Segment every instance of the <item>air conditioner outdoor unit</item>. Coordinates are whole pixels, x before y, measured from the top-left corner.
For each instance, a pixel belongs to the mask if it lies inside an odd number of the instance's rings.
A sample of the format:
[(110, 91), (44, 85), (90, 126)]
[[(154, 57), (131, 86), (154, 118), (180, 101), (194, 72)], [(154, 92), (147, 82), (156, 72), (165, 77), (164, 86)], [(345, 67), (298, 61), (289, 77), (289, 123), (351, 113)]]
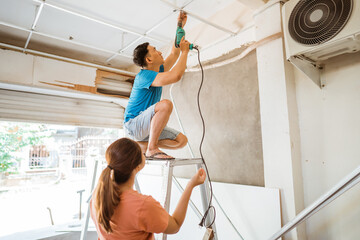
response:
[(286, 53), (287, 59), (311, 78), (317, 85), (322, 86), (320, 74), (324, 61), (332, 57), (345, 53), (352, 53), (360, 50), (360, 0), (290, 0), (284, 4), (282, 9), (283, 25)]

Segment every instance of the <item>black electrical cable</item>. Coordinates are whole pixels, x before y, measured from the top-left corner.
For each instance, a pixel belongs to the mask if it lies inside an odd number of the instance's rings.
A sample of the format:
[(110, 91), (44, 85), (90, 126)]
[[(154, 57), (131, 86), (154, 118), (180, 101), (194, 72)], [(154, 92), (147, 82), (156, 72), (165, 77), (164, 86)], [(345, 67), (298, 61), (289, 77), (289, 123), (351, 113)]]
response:
[(216, 216), (216, 212), (214, 206), (212, 206), (213, 190), (211, 181), (208, 169), (202, 153), (202, 145), (204, 140), (205, 134), (205, 122), (201, 111), (200, 104), (200, 94), (203, 83), (204, 77), (204, 73), (202, 65), (200, 59), (200, 52), (198, 48), (199, 47), (194, 47), (198, 52), (198, 59), (201, 71), (202, 77), (201, 76), (201, 81), (197, 96), (197, 103), (199, 112), (202, 122), (203, 132), (199, 148), (200, 155), (206, 171), (207, 177), (209, 181), (210, 191), (210, 198), (208, 207), (204, 214), (204, 215), (199, 224), (202, 228), (204, 226), (205, 222), (206, 219), (209, 213), (210, 209), (213, 209), (213, 215), (214, 213), (213, 219), (210, 224), (206, 226), (207, 228), (212, 226), (215, 221)]

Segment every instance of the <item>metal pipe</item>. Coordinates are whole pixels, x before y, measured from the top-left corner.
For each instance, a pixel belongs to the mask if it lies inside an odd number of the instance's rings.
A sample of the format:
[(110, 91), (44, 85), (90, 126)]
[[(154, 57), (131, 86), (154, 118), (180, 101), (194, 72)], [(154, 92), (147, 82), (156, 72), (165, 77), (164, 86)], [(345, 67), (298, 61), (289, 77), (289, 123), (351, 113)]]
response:
[[(216, 24), (212, 23), (201, 17), (188, 11), (186, 11), (187, 15), (191, 16), (196, 19), (204, 23), (224, 32), (234, 35), (236, 35), (236, 33), (223, 27)], [(174, 4), (165, 0), (162, 0), (160, 1), (172, 7), (176, 10), (183, 10), (183, 6), (182, 8), (177, 6)]]
[[(200, 221), (202, 218), (201, 212), (200, 212), (191, 199), (190, 199), (189, 203), (191, 208), (192, 208), (194, 212), (198, 217)], [(182, 194), (184, 191), (184, 189), (179, 182), (176, 177), (173, 176), (173, 181), (175, 184), (175, 185)]]
[(132, 59), (132, 56), (115, 52), (108, 50), (100, 48), (86, 44), (77, 42), (76, 41), (58, 37), (48, 34), (30, 30), (25, 28), (20, 27), (12, 24), (1, 21), (0, 20), (0, 24), (6, 26), (29, 32), (31, 34), (35, 33), (36, 34), (42, 36), (47, 37), (58, 40), (85, 47), (97, 50), (104, 52), (113, 53), (116, 55), (118, 55)]
[[(167, 16), (160, 21), (147, 31), (145, 32), (145, 36), (146, 35), (151, 32), (157, 28), (171, 16), (175, 13), (173, 12)], [(139, 37), (130, 43), (125, 47), (122, 47), (119, 51), (118, 49), (118, 53), (121, 53), (128, 49), (131, 46), (143, 38), (145, 37), (143, 36), (141, 36)], [(114, 54), (105, 61), (108, 62), (112, 60), (112, 59), (116, 57), (116, 54)]]
[[(255, 25), (256, 24), (252, 24), (248, 26), (244, 28), (243, 28), (236, 32), (236, 35), (232, 35), (226, 36), (214, 42), (209, 44), (204, 47), (200, 47), (200, 50), (203, 52), (214, 46), (231, 38), (234, 37), (238, 36), (239, 34), (244, 32), (248, 30), (253, 28)], [(196, 55), (196, 52), (190, 52), (190, 56), (192, 57), (192, 56)], [(188, 71), (187, 69), (186, 71)]]
[[(151, 32), (157, 28), (163, 23), (170, 17), (175, 13), (179, 10), (177, 10), (175, 9), (173, 12), (164, 18), (163, 19), (148, 30), (146, 31), (144, 35), (146, 36)], [(125, 47), (119, 50), (118, 49), (118, 53), (121, 53), (128, 49), (131, 46), (143, 38), (144, 38), (144, 36), (140, 36), (140, 37), (136, 39), (129, 44)], [(114, 55), (113, 55), (105, 61), (108, 62), (110, 61), (117, 56), (114, 53)], [(190, 1), (184, 5), (181, 9), (185, 7), (194, 1), (195, 0), (192, 0)]]
[[(183, 134), (185, 135), (185, 132), (177, 110), (176, 104), (173, 97), (172, 92), (172, 91), (174, 84), (172, 84), (169, 92), (170, 98), (173, 103), (173, 108), (175, 112), (176, 117), (180, 126), (180, 128)], [(239, 237), (243, 240), (243, 238), (242, 236), (230, 219), (223, 208), (222, 209), (221, 205), (215, 195), (213, 195), (213, 197), (215, 201), (220, 208), (224, 215), (231, 225)], [(188, 141), (187, 146), (189, 151), (192, 157), (194, 158), (194, 155), (190, 145)]]
[(231, 35), (214, 42), (205, 46), (206, 47), (201, 48), (201, 51), (204, 51), (220, 43), (221, 42), (225, 41), (231, 38), (236, 36), (241, 33), (246, 31), (254, 27), (256, 25), (252, 24), (244, 28), (239, 31), (234, 35)]
[[(177, 119), (182, 133), (185, 135), (185, 132), (181, 121), (177, 110), (176, 104), (173, 97), (172, 92), (172, 91), (174, 84), (172, 84), (170, 88), (170, 89), (169, 93), (171, 101), (173, 102), (173, 106), (174, 106), (173, 108)], [(187, 147), (189, 151), (192, 158), (195, 158), (195, 156), (191, 147), (188, 141), (187, 143)]]
[(119, 52), (123, 52), (129, 48), (131, 46), (138, 41), (144, 37), (141, 36), (139, 37), (135, 40), (127, 45), (127, 46), (120, 50), (119, 51)]
[[(83, 61), (65, 57), (60, 56), (52, 54), (42, 52), (34, 50), (26, 49), (27, 53), (28, 53), (41, 56), (59, 60), (72, 63), (78, 64), (80, 65), (92, 67), (100, 69), (117, 73), (124, 74), (130, 76), (135, 76), (136, 74), (132, 72), (127, 71), (101, 65), (91, 63)], [(24, 51), (24, 48), (15, 46), (10, 44), (0, 43), (0, 46), (10, 49), (16, 50), (19, 51)]]
[(79, 213), (79, 220), (81, 220), (81, 216), (82, 214), (81, 210), (82, 206), (82, 195), (85, 190), (83, 189), (76, 192), (80, 194), (80, 198)]
[[(122, 27), (100, 20), (96, 19), (92, 17), (87, 16), (83, 14), (78, 13), (52, 4), (45, 2), (44, 4), (47, 6), (57, 9), (76, 16), (81, 17), (94, 22), (122, 31), (126, 32), (139, 36), (144, 36), (146, 35), (139, 32)], [(164, 43), (168, 42), (168, 40), (160, 39), (153, 37), (149, 36), (145, 36), (153, 40), (160, 42), (164, 42)], [(42, 2), (39, 0), (32, 0), (36, 2)]]
[(289, 0), (271, 0), (273, 1), (268, 1), (267, 3), (263, 5), (259, 8), (255, 10), (253, 14), (253, 18), (257, 17), (257, 15), (258, 15), (266, 10), (275, 4), (279, 3), (279, 4), (283, 5), (284, 3), (288, 1)]
[(319, 198), (308, 207), (301, 212), (292, 220), (283, 227), (277, 232), (268, 239), (270, 240), (275, 240), (279, 238), (291, 230), (296, 226), (302, 222), (307, 219), (322, 208), (331, 202), (351, 188), (360, 182), (360, 164), (354, 171), (342, 179), (342, 180), (326, 193)]
[[(208, 178), (206, 178), (204, 184), (200, 185), (200, 191), (202, 196), (206, 196), (204, 197), (202, 197), (202, 202), (204, 213), (207, 209), (207, 206), (209, 202), (210, 195), (208, 190), (204, 187), (209, 185), (208, 180)], [(172, 89), (174, 85), (173, 83), (170, 88), (169, 95), (170, 93), (170, 98), (173, 103), (173, 108), (175, 112), (175, 114), (181, 129), (181, 132), (185, 135), (186, 135), (181, 121), (177, 110), (176, 104), (173, 97), (172, 93)], [(187, 146), (189, 151), (192, 158), (195, 158), (195, 156), (193, 152), (189, 143), (190, 142), (187, 142)], [(201, 168), (201, 164), (197, 164), (197, 170)], [(207, 220), (207, 224), (210, 224), (210, 222), (211, 221)]]
[(242, 240), (244, 240), (243, 236), (242, 236), (233, 223), (226, 213), (224, 209), (223, 209), (221, 205), (216, 198), (214, 194), (213, 196), (215, 201), (220, 209), (223, 213), (226, 218), (232, 227), (240, 238)]
[(31, 32), (30, 32), (24, 47), (26, 49), (30, 41), (33, 31), (35, 28), (39, 18), (44, 6), (44, 2), (43, 1), (40, 5), (39, 9), (36, 15), (33, 23), (31, 28)]
[(184, 8), (193, 2), (195, 0), (190, 0), (188, 3), (184, 4), (185, 5), (181, 8), (183, 9)]
[[(260, 46), (274, 40), (281, 38), (284, 35), (280, 32), (277, 33), (272, 35), (271, 35), (260, 40), (255, 42), (253, 42), (246, 47), (242, 52), (234, 57), (218, 62), (211, 64), (209, 64), (203, 67), (204, 70), (223, 66), (240, 60), (247, 56), (248, 54)], [(200, 67), (190, 69), (188, 69), (187, 72), (198, 71), (200, 70)]]
[(30, 40), (33, 33), (33, 31), (30, 31), (26, 42), (24, 47), (24, 51), (22, 52), (25, 52)]
[(43, 1), (40, 6), (35, 18), (35, 19), (31, 28), (33, 30), (35, 30), (36, 25), (39, 19), (41, 13), (43, 9), (45, 1)]
[(147, 30), (145, 34), (147, 34), (151, 32), (157, 28), (162, 24), (169, 18), (177, 12), (177, 10), (173, 11), (171, 13), (161, 20), (156, 24), (148, 30)]
[(54, 225), (53, 217), (52, 216), (52, 212), (50, 208), (51, 207), (47, 207), (48, 210), (50, 215), (51, 225)]
[[(207, 209), (210, 199), (210, 195), (209, 190), (204, 186), (209, 186), (209, 182), (208, 178), (206, 178), (204, 184), (199, 185), (200, 189), (200, 193), (202, 197), (202, 203), (204, 214), (207, 210)], [(182, 132), (185, 136), (185, 132), (181, 121), (178, 113), (174, 99), (172, 93), (172, 89), (174, 85), (173, 83), (170, 88), (170, 98), (173, 103), (173, 108), (175, 111), (176, 116)], [(206, 225), (210, 225), (210, 219), (214, 216), (212, 212), (209, 212), (209, 213), (206, 219)], [(192, 157), (193, 158), (195, 157), (190, 145), (187, 141), (187, 146)], [(214, 235), (214, 239), (217, 240), (217, 234), (215, 224), (213, 225)], [(197, 164), (197, 170), (200, 169), (202, 164)], [(213, 194), (213, 196), (218, 204), (218, 202)]]

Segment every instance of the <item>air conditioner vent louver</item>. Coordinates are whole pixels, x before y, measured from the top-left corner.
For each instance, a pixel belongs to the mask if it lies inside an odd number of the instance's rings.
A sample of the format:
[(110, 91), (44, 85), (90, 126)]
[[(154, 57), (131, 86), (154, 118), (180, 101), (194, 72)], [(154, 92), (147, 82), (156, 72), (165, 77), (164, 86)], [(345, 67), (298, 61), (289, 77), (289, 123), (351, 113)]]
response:
[(288, 27), (289, 32), (292, 38), (299, 43), (311, 46), (312, 45), (317, 45), (325, 42), (336, 36), (343, 28), (349, 20), (353, 7), (353, 0), (300, 0), (294, 8), (289, 18)]

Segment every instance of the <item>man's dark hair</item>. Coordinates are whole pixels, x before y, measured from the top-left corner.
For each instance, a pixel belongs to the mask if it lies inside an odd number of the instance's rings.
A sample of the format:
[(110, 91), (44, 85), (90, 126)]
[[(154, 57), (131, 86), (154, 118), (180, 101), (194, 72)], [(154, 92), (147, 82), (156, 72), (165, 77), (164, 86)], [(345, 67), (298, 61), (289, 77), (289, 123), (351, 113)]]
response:
[(146, 42), (139, 45), (134, 49), (133, 56), (133, 62), (137, 65), (141, 67), (146, 67), (147, 65), (145, 58), (148, 52), (148, 50), (147, 48), (149, 44), (149, 42)]

